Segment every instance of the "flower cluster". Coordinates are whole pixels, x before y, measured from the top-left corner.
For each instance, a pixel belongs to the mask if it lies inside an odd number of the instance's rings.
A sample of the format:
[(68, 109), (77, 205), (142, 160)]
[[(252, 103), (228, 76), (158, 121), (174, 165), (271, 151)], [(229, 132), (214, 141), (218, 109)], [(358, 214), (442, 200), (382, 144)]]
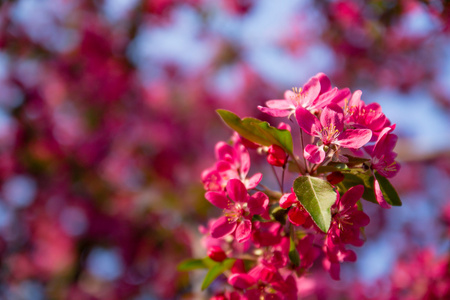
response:
[[(229, 143), (221, 141), (216, 144), (216, 163), (202, 173), (202, 181), (206, 191), (205, 198), (212, 204), (222, 210), (222, 215), (210, 221), (208, 227), (201, 229), (209, 257), (197, 261), (197, 267), (209, 268), (202, 288), (206, 288), (222, 272), (232, 290), (214, 290), (214, 299), (297, 299), (302, 289), (301, 281), (310, 271), (318, 259), (334, 280), (340, 280), (340, 264), (345, 261), (355, 261), (358, 257), (347, 245), (360, 247), (365, 243), (361, 230), (371, 222), (368, 215), (364, 213), (360, 198), (376, 203), (385, 208), (401, 204), (397, 194), (387, 178), (394, 176), (399, 169), (394, 148), (398, 137), (391, 132), (395, 129), (376, 103), (366, 105), (361, 99), (361, 91), (350, 92), (349, 88), (341, 89), (333, 87), (325, 74), (320, 73), (313, 77), (301, 88), (285, 92), (284, 99), (266, 101), (266, 106), (257, 108), (273, 117), (285, 117), (292, 126), (282, 123), (276, 128), (265, 122), (252, 118), (241, 119), (229, 111), (217, 110), (222, 119), (235, 133)], [(262, 184), (263, 174), (258, 172), (249, 178), (251, 150), (256, 155), (264, 155), (276, 178), (280, 191), (273, 190)], [(290, 185), (290, 193), (284, 193), (286, 172), (292, 172), (296, 178)], [(294, 138), (299, 138), (301, 149), (294, 151)], [(184, 261), (180, 267), (186, 268), (194, 261)]]

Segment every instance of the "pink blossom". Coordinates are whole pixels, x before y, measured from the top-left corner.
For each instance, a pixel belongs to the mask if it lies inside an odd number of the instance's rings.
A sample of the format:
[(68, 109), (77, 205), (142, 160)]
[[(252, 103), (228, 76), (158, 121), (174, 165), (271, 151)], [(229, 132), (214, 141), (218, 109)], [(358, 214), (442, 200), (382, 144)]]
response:
[(349, 96), (351, 92), (347, 89), (339, 90), (337, 88), (331, 89), (331, 84), (329, 79), (324, 73), (319, 73), (309, 79), (307, 83), (300, 89), (287, 90), (284, 94), (284, 99), (270, 100), (266, 102), (267, 107), (258, 106), (258, 109), (265, 113), (275, 117), (290, 117), (294, 112), (297, 107), (303, 107), (310, 110), (315, 109), (321, 109), (326, 105), (333, 102), (338, 102)]
[(282, 229), (281, 223), (275, 222), (261, 222), (257, 221), (253, 223), (254, 226), (252, 234), (252, 242), (258, 247), (263, 247), (272, 246), (276, 244), (280, 243), (281, 239), (280, 233)]
[(207, 169), (202, 172), (202, 181), (206, 190), (211, 191), (223, 191), (229, 179), (236, 178), (241, 180), (245, 184), (248, 189), (252, 189), (258, 185), (262, 178), (262, 174), (258, 173), (249, 178), (246, 178), (250, 168), (250, 157), (248, 151), (242, 143), (236, 142), (233, 147), (224, 142), (217, 142), (215, 149), (217, 161), (214, 167)]
[(355, 246), (361, 246), (364, 242), (360, 237), (360, 228), (369, 224), (370, 220), (366, 214), (358, 209), (357, 202), (363, 195), (364, 189), (363, 185), (358, 185), (351, 188), (341, 197), (337, 196), (338, 198), (336, 202), (331, 208), (332, 216), (332, 222), (324, 245), (324, 249), (326, 256), (323, 262), (324, 267), (330, 274), (333, 279), (339, 280), (340, 263), (344, 261), (356, 261), (356, 254), (351, 250), (345, 249), (345, 244), (351, 244)]
[(296, 248), (299, 254), (300, 260), (300, 262), (299, 269), (304, 272), (312, 266), (314, 262), (319, 256), (321, 252), (318, 248), (314, 246), (314, 235), (312, 234), (307, 234), (307, 235), (300, 239), (297, 243)]
[(296, 110), (296, 117), (299, 125), (306, 133), (320, 139), (321, 145), (319, 146), (310, 144), (305, 147), (304, 154), (305, 158), (314, 163), (321, 163), (325, 158), (326, 152), (324, 148), (326, 146), (336, 145), (342, 147), (356, 149), (361, 147), (371, 140), (372, 132), (368, 129), (344, 129), (344, 114), (342, 108), (335, 104), (331, 104), (323, 109), (319, 119), (306, 109), (300, 106)]
[(211, 231), (211, 236), (214, 238), (220, 238), (235, 233), (238, 242), (243, 242), (249, 239), (252, 229), (251, 217), (256, 214), (263, 214), (267, 209), (269, 199), (264, 193), (258, 192), (251, 196), (248, 195), (247, 190), (243, 183), (237, 179), (230, 179), (227, 184), (226, 189), (227, 193), (223, 192), (207, 192), (204, 197), (214, 205), (224, 210), (224, 216), (221, 217), (212, 224)]
[(366, 105), (361, 99), (362, 92), (358, 90), (353, 93), (353, 94), (350, 100), (346, 105), (344, 110), (345, 114), (345, 124), (352, 127), (357, 128), (366, 128), (371, 130), (373, 134), (372, 136), (372, 140), (377, 138), (381, 131), (387, 126), (389, 126), (389, 121), (381, 110), (381, 106), (377, 103), (373, 103)]
[[(400, 169), (400, 165), (395, 161), (397, 154), (393, 150), (396, 144), (398, 137), (394, 134), (389, 133), (395, 129), (395, 123), (394, 125), (384, 128), (381, 132), (379, 136), (375, 145), (365, 148), (371, 157), (371, 169), (378, 172), (383, 177), (390, 178), (396, 175)], [(384, 197), (378, 181), (375, 177), (374, 182), (374, 190), (376, 199), (380, 206), (387, 209), (391, 207), (387, 202)]]

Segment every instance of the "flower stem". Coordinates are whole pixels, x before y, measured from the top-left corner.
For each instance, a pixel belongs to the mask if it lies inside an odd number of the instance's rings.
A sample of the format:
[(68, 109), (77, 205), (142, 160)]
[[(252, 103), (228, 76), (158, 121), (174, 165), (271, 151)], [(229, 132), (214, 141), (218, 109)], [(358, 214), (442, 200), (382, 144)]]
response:
[[(272, 170), (276, 178), (280, 188), (282, 195), (283, 193), (283, 185), (279, 178), (273, 165), (271, 165)], [(283, 178), (284, 176), (284, 171), (283, 173)]]
[(303, 136), (303, 131), (300, 126), (299, 128), (300, 134), (301, 151), (301, 155), (303, 158), (304, 166), (305, 164), (306, 173), (309, 173), (309, 170), (308, 165), (303, 153), (304, 153), (304, 149)]

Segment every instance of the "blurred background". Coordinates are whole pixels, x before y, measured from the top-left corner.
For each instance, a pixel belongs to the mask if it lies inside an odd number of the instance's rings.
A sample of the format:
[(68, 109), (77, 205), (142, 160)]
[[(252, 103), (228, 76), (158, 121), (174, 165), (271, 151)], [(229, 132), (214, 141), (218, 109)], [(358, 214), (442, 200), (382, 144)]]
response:
[[(362, 89), (365, 103), (379, 102), (390, 121), (397, 124), (399, 160), (403, 167), (393, 182), (400, 194), (404, 206), (385, 210), (370, 203), (363, 203), (372, 220), (366, 229), (367, 243), (357, 251), (359, 261), (343, 265), (342, 281), (334, 282), (316, 265), (313, 274), (304, 281), (305, 299), (423, 299), (426, 291), (435, 288), (437, 277), (450, 278), (448, 265), (450, 208), (450, 1), (382, 0), (309, 0), (217, 0), (18, 0), (1, 2), (0, 13), (0, 299), (206, 299), (210, 291), (201, 293), (198, 286), (201, 275), (179, 273), (175, 267), (182, 259), (205, 256), (197, 227), (220, 213), (205, 200), (199, 173), (214, 162), (214, 145), (232, 134), (215, 113), (218, 108), (229, 109), (241, 116), (252, 116), (277, 124), (280, 120), (271, 119), (256, 109), (267, 100), (282, 98), (284, 90), (302, 86), (308, 78), (319, 72), (325, 72), (337, 88)], [(252, 162), (252, 173), (259, 167)]]

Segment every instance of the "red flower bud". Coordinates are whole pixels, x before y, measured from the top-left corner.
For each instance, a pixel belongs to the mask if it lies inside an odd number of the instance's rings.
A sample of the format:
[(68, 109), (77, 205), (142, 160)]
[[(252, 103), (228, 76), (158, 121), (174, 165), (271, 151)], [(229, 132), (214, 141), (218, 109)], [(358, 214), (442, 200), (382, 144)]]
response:
[(333, 185), (335, 185), (343, 181), (345, 177), (341, 172), (337, 171), (335, 172), (333, 172), (327, 176), (327, 180)]
[(227, 256), (223, 250), (219, 247), (217, 246), (213, 246), (211, 247), (210, 247), (207, 253), (208, 257), (217, 262), (221, 262), (227, 258)]
[(286, 162), (286, 154), (282, 148), (276, 145), (271, 145), (268, 150), (268, 154), (267, 159), (268, 163), (274, 166), (284, 166)]

